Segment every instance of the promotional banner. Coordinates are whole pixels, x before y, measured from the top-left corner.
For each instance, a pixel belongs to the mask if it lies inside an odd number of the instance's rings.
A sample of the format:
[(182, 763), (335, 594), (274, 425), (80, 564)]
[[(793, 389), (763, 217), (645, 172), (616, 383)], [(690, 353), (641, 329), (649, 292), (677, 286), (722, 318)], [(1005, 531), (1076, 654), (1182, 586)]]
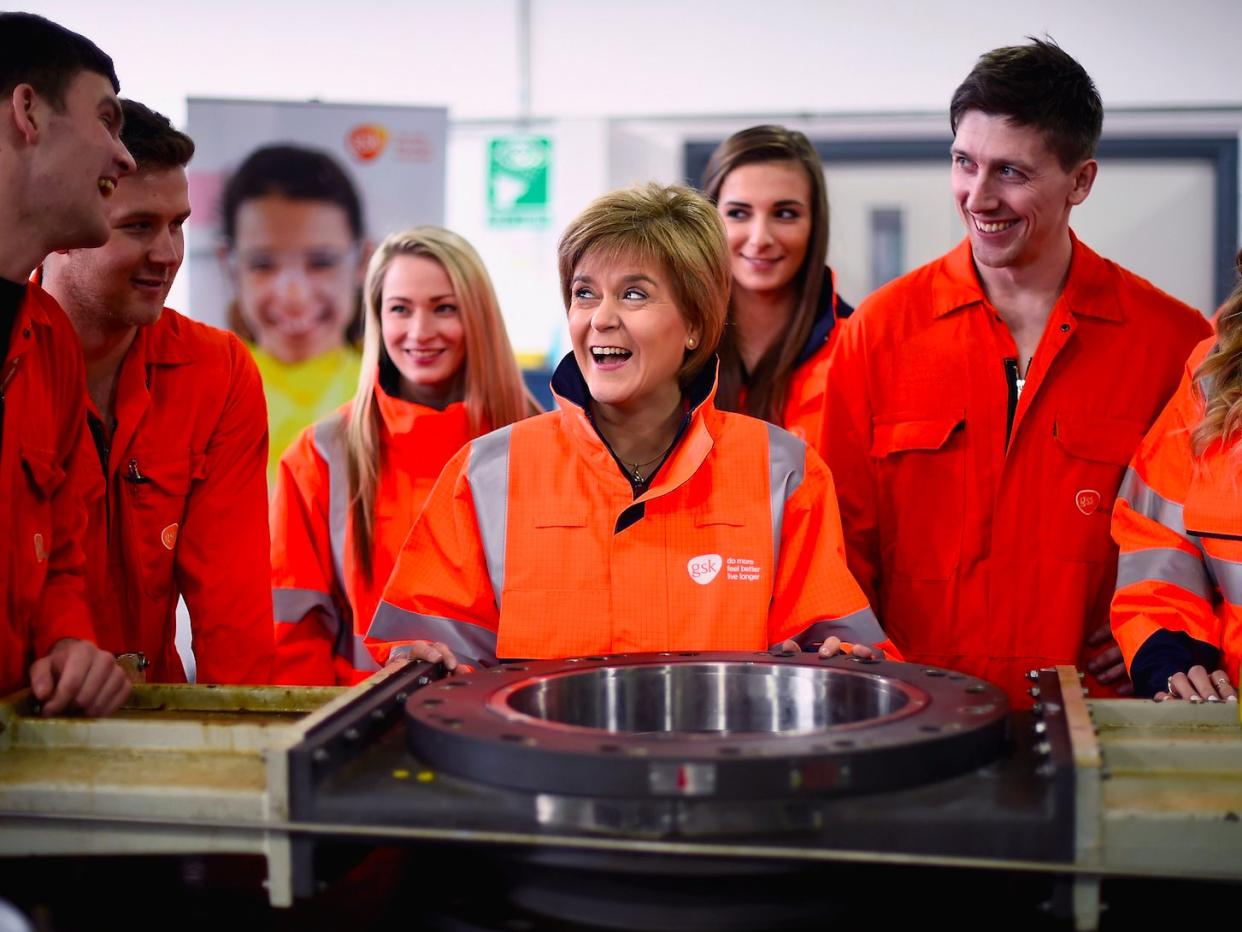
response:
[(233, 330), (247, 342), (264, 381), (270, 429), (269, 479), (273, 478), (280, 455), (305, 426), (333, 412), (355, 393), (359, 370), (361, 287), (371, 249), (387, 234), (420, 224), (443, 224), (445, 209), (447, 110), (439, 108), (189, 99), (187, 128), (198, 148), (189, 168), (192, 219), (188, 227), (189, 307), (181, 309), (203, 322)]

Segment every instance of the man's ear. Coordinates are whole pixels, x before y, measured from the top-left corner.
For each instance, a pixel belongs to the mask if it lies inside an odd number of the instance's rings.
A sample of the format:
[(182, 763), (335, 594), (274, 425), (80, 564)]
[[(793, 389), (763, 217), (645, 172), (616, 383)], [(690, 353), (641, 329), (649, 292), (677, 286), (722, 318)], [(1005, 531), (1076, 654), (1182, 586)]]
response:
[(1093, 159), (1086, 159), (1076, 170), (1074, 174), (1074, 185), (1071, 190), (1069, 199), (1071, 206), (1077, 206), (1085, 201), (1091, 190), (1098, 172), (1098, 162)]
[(9, 115), (16, 131), (25, 141), (28, 146), (38, 141), (38, 137), (42, 127), (42, 114), (40, 110), (40, 99), (38, 94), (30, 84), (18, 84), (13, 90), (7, 103), (10, 111)]

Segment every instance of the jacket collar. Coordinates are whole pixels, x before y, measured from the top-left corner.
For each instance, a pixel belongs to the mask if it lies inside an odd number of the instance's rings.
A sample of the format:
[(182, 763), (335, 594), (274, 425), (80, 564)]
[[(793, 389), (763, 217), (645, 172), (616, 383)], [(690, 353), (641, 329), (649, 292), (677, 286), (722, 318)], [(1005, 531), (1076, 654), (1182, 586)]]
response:
[(805, 363), (824, 347), (838, 321), (849, 317), (855, 308), (839, 298), (835, 290), (835, 276), (831, 268), (825, 267), (816, 316), (807, 339), (794, 363), (795, 367)]
[[(1070, 268), (1065, 287), (1059, 299), (1073, 315), (1120, 322), (1126, 319), (1114, 286), (1115, 270), (1112, 265), (1080, 241), (1070, 229), (1072, 248)], [(986, 297), (974, 264), (969, 237), (966, 237), (947, 255), (936, 272), (932, 290), (932, 316), (937, 318), (985, 301)]]
[[(686, 482), (697, 470), (712, 448), (721, 415), (714, 407), (717, 380), (718, 358), (713, 356), (683, 392), (690, 404), (690, 422), (651, 485), (633, 501), (639, 503), (667, 494)], [(590, 393), (572, 351), (559, 364), (552, 378), (553, 393), (562, 412), (562, 420), (577, 443), (586, 460), (597, 470), (624, 486), (628, 483), (594, 425), (589, 409)]]
[[(437, 426), (447, 432), (458, 428), (463, 437), (474, 435), (468, 430), (469, 416), (465, 402), (452, 403), (442, 410), (408, 401), (389, 394), (382, 384), (382, 380), (377, 378), (374, 391), (386, 439), (399, 443), (406, 439), (415, 437), (415, 431), (419, 421), (429, 418), (438, 418)], [(483, 424), (480, 434), (491, 429)]]

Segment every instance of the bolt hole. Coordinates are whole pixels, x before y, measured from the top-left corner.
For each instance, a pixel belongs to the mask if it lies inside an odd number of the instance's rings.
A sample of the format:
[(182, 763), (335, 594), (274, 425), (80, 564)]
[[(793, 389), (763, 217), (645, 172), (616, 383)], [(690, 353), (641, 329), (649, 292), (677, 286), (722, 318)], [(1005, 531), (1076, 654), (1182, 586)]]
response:
[(965, 691), (969, 693), (976, 694), (983, 693), (986, 688), (983, 684), (975, 683), (965, 687)]
[(470, 685), (469, 681), (457, 679), (450, 680), (441, 687), (445, 689), (466, 687)]
[(941, 726), (932, 724), (927, 724), (920, 726), (920, 731), (927, 733), (938, 733), (942, 730)]
[(433, 707), (442, 705), (445, 700), (438, 698), (428, 698), (422, 702), (422, 706), (427, 707)]
[(692, 657), (700, 655), (698, 652), (689, 651), (679, 652), (678, 656), (687, 657)]
[(603, 656), (589, 656), (583, 659), (594, 662), (601, 662), (606, 660), (607, 658)]
[(933, 668), (928, 668), (923, 671), (928, 677), (944, 677), (947, 675), (945, 671)]
[(508, 733), (500, 734), (500, 740), (508, 742), (522, 744), (533, 745), (533, 740), (523, 735)]

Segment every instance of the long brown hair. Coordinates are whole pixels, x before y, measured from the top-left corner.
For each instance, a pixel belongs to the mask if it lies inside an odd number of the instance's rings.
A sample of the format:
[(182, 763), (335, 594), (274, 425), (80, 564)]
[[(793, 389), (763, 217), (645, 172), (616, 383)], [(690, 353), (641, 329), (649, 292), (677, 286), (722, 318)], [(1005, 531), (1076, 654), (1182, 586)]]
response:
[(735, 133), (716, 148), (705, 167), (701, 187), (713, 204), (718, 204), (720, 191), (727, 176), (742, 165), (772, 162), (797, 163), (806, 171), (811, 189), (811, 230), (806, 255), (794, 281), (799, 297), (785, 335), (767, 350), (747, 378), (737, 343), (733, 303), (719, 348), (720, 365), (716, 404), (726, 410), (742, 410), (739, 400), (744, 383), (747, 391), (744, 412), (779, 425), (796, 362), (812, 330), (820, 304), (829, 240), (829, 210), (822, 163), (805, 134), (777, 125), (759, 125)]
[[(1193, 429), (1192, 442), (1194, 453), (1200, 456), (1217, 438), (1232, 442), (1242, 430), (1242, 279), (1219, 310), (1217, 317), (1217, 338), (1215, 347), (1196, 370), (1194, 378), (1204, 398), (1205, 406), (1203, 420)], [(1242, 277), (1242, 251), (1238, 252), (1236, 262), (1238, 272)]]
[(364, 314), (363, 350), (359, 383), (344, 428), (354, 555), (366, 578), (371, 579), (374, 532), (374, 511), (380, 461), (381, 416), (376, 391), (381, 359), (388, 359), (381, 332), (382, 288), (391, 261), (400, 256), (424, 256), (440, 264), (448, 276), (460, 305), (465, 350), (464, 397), (472, 436), (510, 424), (540, 410), (524, 385), (504, 324), (491, 280), (479, 255), (467, 241), (449, 230), (432, 226), (422, 226), (388, 236), (375, 251), (369, 262), (363, 292)]

